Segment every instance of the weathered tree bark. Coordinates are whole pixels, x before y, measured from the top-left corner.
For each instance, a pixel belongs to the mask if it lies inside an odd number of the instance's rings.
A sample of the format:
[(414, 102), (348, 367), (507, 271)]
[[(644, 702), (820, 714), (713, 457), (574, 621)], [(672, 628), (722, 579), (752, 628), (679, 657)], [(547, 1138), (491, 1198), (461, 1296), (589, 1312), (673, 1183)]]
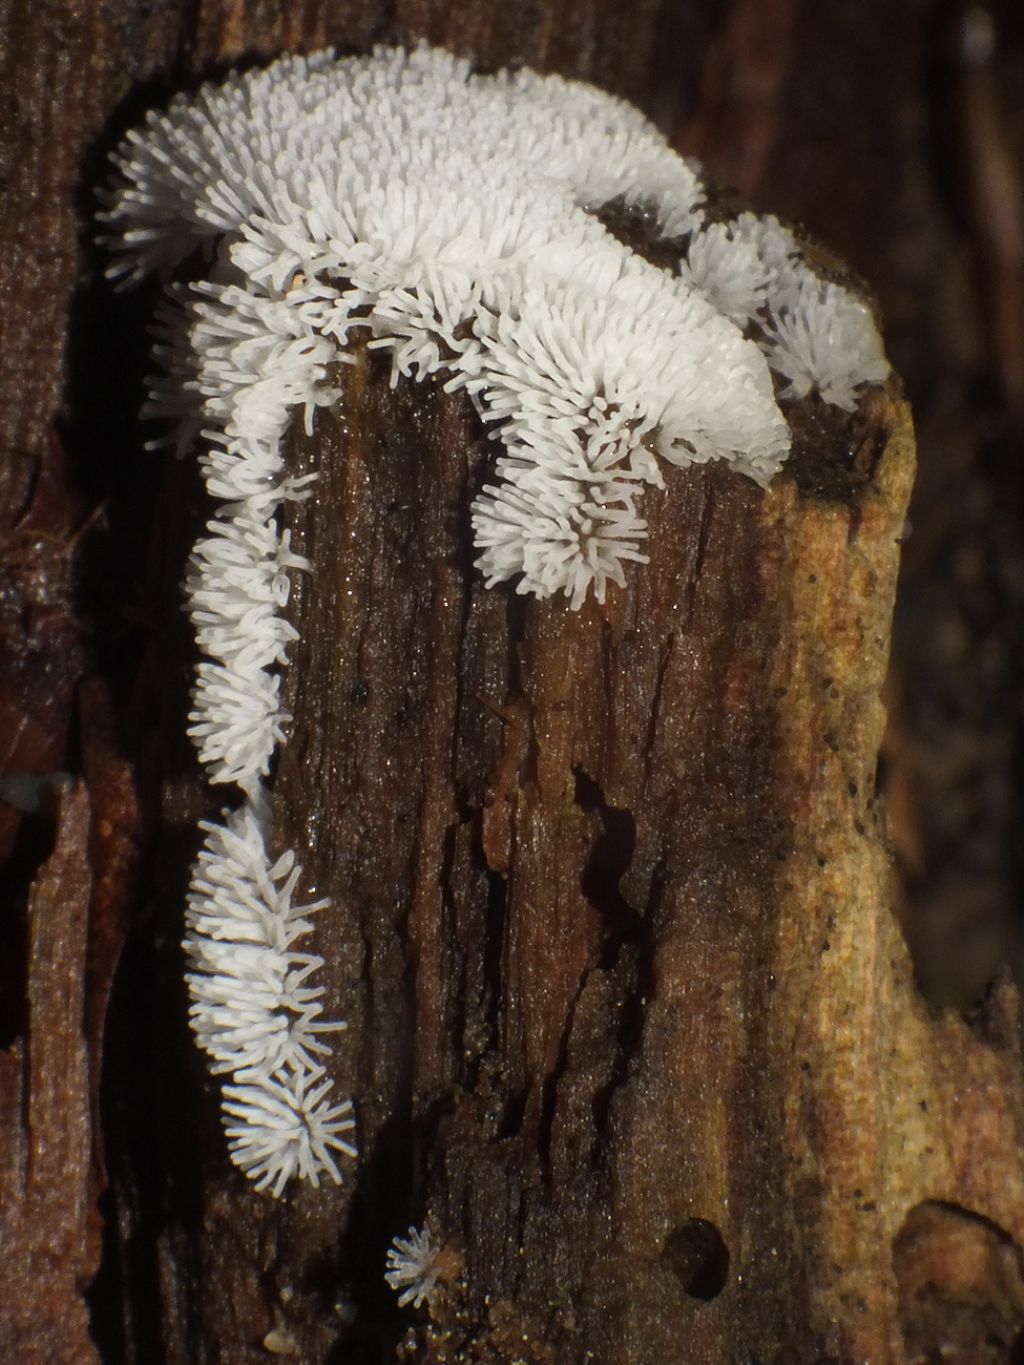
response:
[(28, 943), (27, 1016), (24, 1036), (2, 1055), (3, 1191), (2, 1239), (6, 1263), (4, 1343), (12, 1358), (41, 1358), (43, 1348), (56, 1360), (99, 1359), (87, 1344), (87, 1311), (79, 1292), (79, 1278), (89, 1281), (98, 1267), (97, 1229), (90, 1205), (89, 1163), (91, 1152), (87, 1055), (82, 1030), (85, 950), (91, 880), (88, 858), (89, 800), (80, 785), (61, 804), (56, 847), (35, 881), (27, 910)]
[[(970, 1021), (923, 1006), (890, 904), (890, 863), (875, 785), (895, 577), (914, 460), (909, 415), (895, 383), (847, 424), (800, 412), (796, 457), (767, 494), (720, 467), (676, 472), (645, 502), (651, 557), (603, 607), (530, 602), (484, 586), (473, 570), (467, 511), (491, 453), (468, 402), (426, 385), (392, 389), (371, 357), (342, 370), (343, 403), (289, 443), (295, 472), (319, 471), (315, 498), (293, 509), (293, 533), (314, 564), (292, 599), (300, 637), (286, 681), (294, 723), (273, 787), (280, 845), (298, 850), (307, 889), (333, 901), (315, 930), (332, 1014), (349, 1019), (331, 1068), (358, 1108), (360, 1157), (343, 1186), (260, 1197), (226, 1161), (213, 1084), (189, 1040), (178, 940), (196, 818), (215, 809), (183, 734), (192, 651), (177, 607), (182, 561), (205, 510), (190, 466), (168, 468), (158, 499), (136, 484), (141, 317), (89, 278), (68, 314), (81, 261), (73, 246), (106, 150), (146, 104), (242, 55), (427, 36), (494, 66), (515, 60), (596, 80), (636, 100), (712, 158), (733, 112), (722, 67), (756, 72), (765, 32), (799, 50), (804, 6), (735, 4), (711, 43), (713, 6), (530, 5), (313, 4), (271, 15), (256, 4), (7, 4), (4, 133), (8, 154), (0, 424), (5, 525), (4, 705), (12, 715), (6, 774), (37, 776), (80, 765), (85, 780), (60, 794), (53, 853), (38, 870), (16, 956), (3, 1067), (0, 1354), (23, 1361), (256, 1362), (276, 1353), (306, 1361), (707, 1363), (1007, 1361), (1024, 1319), (1024, 1117), (1014, 988), (1001, 984)], [(428, 1310), (398, 1312), (381, 1275), (390, 1237), (427, 1220), (446, 1244), (446, 1290)], [(84, 510), (52, 436), (56, 420), (88, 489), (105, 491), (112, 548), (75, 550)], [(36, 873), (48, 826), (6, 810), (12, 886)], [(139, 820), (102, 686), (83, 673), (107, 673), (142, 797), (147, 876), (135, 875)], [(768, 121), (727, 169), (749, 189), (763, 183), (773, 143)], [(140, 575), (150, 525), (153, 591), (119, 615), (125, 572)], [(97, 1271), (100, 1207), (106, 1240), (89, 1335), (80, 1296)], [(752, 99), (780, 101), (782, 59)], [(131, 613), (157, 626), (141, 661)], [(109, 445), (124, 487), (94, 472)], [(101, 621), (84, 647), (81, 602)], [(67, 717), (77, 696), (82, 717), (70, 750)]]

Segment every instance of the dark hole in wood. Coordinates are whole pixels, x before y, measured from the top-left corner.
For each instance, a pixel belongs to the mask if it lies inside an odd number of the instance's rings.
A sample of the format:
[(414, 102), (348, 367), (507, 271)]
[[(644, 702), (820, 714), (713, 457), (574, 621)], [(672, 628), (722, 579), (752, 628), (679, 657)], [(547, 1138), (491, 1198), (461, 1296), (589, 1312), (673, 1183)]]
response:
[(728, 1278), (730, 1259), (729, 1251), (720, 1233), (713, 1223), (703, 1218), (693, 1218), (672, 1232), (667, 1239), (663, 1251), (663, 1257), (679, 1280), (688, 1296), (704, 1301), (714, 1299), (724, 1288)]

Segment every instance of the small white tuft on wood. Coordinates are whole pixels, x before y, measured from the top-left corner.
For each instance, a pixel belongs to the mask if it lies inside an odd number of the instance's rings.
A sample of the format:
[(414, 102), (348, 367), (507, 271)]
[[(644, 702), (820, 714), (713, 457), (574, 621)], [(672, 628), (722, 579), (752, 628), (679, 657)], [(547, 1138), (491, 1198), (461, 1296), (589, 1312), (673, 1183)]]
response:
[(439, 1277), (439, 1260), (441, 1245), (426, 1226), (421, 1231), (410, 1225), (407, 1238), (395, 1237), (387, 1255), (387, 1267), (385, 1279), (390, 1288), (399, 1293), (398, 1306), (403, 1307), (410, 1303), (416, 1308), (429, 1301), (435, 1293)]
[(781, 397), (803, 398), (815, 388), (824, 401), (849, 411), (855, 410), (859, 386), (884, 382), (890, 368), (870, 312), (864, 303), (842, 287), (805, 274), (775, 300), (766, 332), (765, 348), (772, 368), (789, 382), (781, 389)]

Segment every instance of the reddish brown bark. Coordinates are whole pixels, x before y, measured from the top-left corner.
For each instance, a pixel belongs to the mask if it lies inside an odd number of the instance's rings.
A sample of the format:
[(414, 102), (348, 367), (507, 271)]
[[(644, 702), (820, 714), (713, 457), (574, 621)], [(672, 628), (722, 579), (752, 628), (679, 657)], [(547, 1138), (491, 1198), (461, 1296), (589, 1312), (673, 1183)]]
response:
[(27, 1011), (24, 1036), (0, 1056), (3, 1170), (0, 1178), (3, 1314), (0, 1343), (9, 1360), (96, 1362), (99, 1358), (88, 1340), (86, 1307), (80, 1293), (96, 1273), (99, 1259), (99, 1230), (93, 1205), (91, 1095), (82, 1017), (91, 877), (88, 860), (89, 798), (83, 786), (66, 789), (61, 801), (55, 848), (36, 879), (27, 908)]

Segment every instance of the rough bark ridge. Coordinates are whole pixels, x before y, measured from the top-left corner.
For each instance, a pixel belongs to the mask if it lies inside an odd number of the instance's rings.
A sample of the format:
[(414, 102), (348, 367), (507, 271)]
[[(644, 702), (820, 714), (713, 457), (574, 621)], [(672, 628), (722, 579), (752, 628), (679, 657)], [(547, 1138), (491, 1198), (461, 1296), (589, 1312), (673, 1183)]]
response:
[[(190, 467), (168, 472), (153, 547), (159, 589), (129, 606), (161, 624), (130, 715), (146, 816), (157, 833), (145, 897), (134, 890), (138, 817), (103, 689), (82, 672), (104, 668), (120, 711), (137, 668), (118, 594), (95, 584), (138, 572), (151, 505), (95, 475), (98, 451), (137, 459), (138, 317), (91, 283), (75, 297), (70, 370), (62, 349), (77, 268), (75, 193), (102, 176), (102, 153), (146, 104), (242, 55), (427, 36), (494, 66), (515, 60), (599, 80), (715, 149), (724, 64), (752, 73), (760, 23), (798, 48), (803, 6), (736, 4), (710, 50), (700, 108), (691, 106), (713, 21), (708, 6), (533, 5), (312, 4), (269, 14), (259, 4), (0, 3), (7, 187), (1, 308), (4, 705), (12, 714), (4, 775), (33, 776), (81, 765), (86, 784), (60, 790), (52, 855), (43, 814), (2, 813), (11, 891), (38, 871), (23, 930), (4, 929), (17, 969), (4, 978), (1, 1355), (23, 1361), (95, 1361), (80, 1296), (99, 1264), (96, 1200), (109, 1166), (104, 1267), (91, 1297), (92, 1331), (104, 1361), (250, 1363), (278, 1354), (308, 1361), (571, 1362), (889, 1362), (1008, 1361), (1024, 1316), (1024, 1120), (1013, 989), (1002, 985), (970, 1022), (925, 1010), (889, 906), (889, 862), (874, 788), (894, 582), (914, 457), (907, 412), (895, 386), (839, 427), (811, 406), (797, 413), (797, 456), (767, 495), (721, 468), (677, 472), (646, 500), (651, 558), (604, 607), (537, 603), (483, 588), (470, 563), (467, 510), (490, 453), (468, 404), (424, 385), (391, 390), (370, 358), (343, 369), (344, 403), (290, 443), (295, 472), (320, 471), (315, 498), (294, 510), (294, 534), (314, 562), (292, 606), (303, 637), (287, 679), (295, 722), (274, 786), (280, 844), (296, 847), (310, 888), (335, 902), (316, 930), (332, 1011), (351, 1020), (333, 1065), (359, 1106), (361, 1159), (344, 1188), (260, 1198), (227, 1164), (213, 1090), (188, 1039), (177, 941), (196, 816), (210, 807), (182, 733), (191, 654), (176, 608), (182, 558), (202, 512)], [(381, 1278), (389, 1238), (426, 1218), (446, 1245), (444, 1290), (429, 1311), (399, 1313)], [(84, 507), (52, 433), (57, 420), (90, 492), (105, 486), (116, 554), (73, 560)], [(102, 1127), (95, 1118), (110, 975), (126, 946), (107, 1037)], [(754, 139), (736, 176), (757, 183), (770, 153)], [(101, 614), (92, 649), (83, 647), (82, 600)], [(782, 99), (779, 62), (760, 100)]]

